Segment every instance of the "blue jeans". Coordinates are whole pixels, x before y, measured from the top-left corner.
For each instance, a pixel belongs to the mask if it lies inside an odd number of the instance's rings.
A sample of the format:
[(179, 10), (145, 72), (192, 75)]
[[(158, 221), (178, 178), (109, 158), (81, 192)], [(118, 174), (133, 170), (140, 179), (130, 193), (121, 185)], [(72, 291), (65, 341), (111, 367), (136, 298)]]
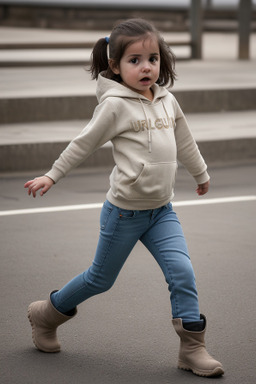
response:
[(95, 257), (91, 266), (84, 272), (73, 279), (59, 291), (52, 294), (51, 299), (56, 309), (63, 313), (68, 313), (82, 302), (93, 296), (109, 290), (113, 285), (127, 258), (139, 239), (151, 253), (163, 271), (170, 293), (173, 318), (182, 318), (183, 322), (199, 321), (200, 317), (194, 273), (183, 232), (179, 221), (170, 203), (160, 208), (152, 210), (127, 210), (121, 209), (106, 201), (103, 206), (100, 219), (100, 235)]

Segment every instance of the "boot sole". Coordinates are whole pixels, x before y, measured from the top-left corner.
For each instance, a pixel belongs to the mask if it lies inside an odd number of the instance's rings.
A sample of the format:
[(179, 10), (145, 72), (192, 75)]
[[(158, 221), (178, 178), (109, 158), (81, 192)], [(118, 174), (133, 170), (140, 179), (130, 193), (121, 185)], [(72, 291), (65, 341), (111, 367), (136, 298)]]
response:
[(178, 368), (180, 369), (188, 371), (191, 371), (196, 375), (203, 377), (215, 377), (220, 376), (224, 374), (224, 371), (222, 367), (217, 367), (213, 370), (209, 371), (202, 371), (192, 368), (189, 366), (183, 363), (180, 363), (179, 361)]
[(32, 307), (31, 304), (28, 308), (27, 316), (29, 320), (30, 324), (32, 328), (32, 340), (36, 348), (41, 351), (47, 353), (55, 353), (60, 352), (60, 348), (54, 350), (50, 350), (42, 347), (40, 345), (36, 340), (35, 333), (35, 324), (33, 322), (32, 315), (31, 310), (32, 312)]

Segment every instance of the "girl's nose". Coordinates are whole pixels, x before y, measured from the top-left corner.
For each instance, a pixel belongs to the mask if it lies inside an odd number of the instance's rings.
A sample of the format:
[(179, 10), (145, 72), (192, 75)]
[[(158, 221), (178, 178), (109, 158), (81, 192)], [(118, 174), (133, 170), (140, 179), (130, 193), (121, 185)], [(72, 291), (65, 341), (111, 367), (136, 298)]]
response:
[(147, 63), (146, 62), (143, 66), (142, 70), (145, 72), (149, 72), (150, 70), (150, 65)]

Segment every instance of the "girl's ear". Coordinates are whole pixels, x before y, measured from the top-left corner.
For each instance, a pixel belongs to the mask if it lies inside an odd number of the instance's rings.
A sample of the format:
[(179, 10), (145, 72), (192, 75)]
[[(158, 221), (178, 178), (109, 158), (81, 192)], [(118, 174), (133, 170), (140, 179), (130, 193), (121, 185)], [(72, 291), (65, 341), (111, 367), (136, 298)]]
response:
[(120, 74), (119, 67), (120, 66), (116, 65), (114, 60), (113, 59), (109, 59), (109, 66), (112, 71), (114, 74), (118, 75)]

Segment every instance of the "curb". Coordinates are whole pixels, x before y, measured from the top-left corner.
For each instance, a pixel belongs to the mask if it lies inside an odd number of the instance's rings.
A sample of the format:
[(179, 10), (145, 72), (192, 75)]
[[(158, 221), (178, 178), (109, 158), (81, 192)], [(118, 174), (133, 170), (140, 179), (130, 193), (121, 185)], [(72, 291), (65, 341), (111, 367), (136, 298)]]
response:
[[(45, 169), (50, 169), (53, 163), (70, 142), (51, 143), (35, 143), (29, 144), (7, 145), (1, 146), (0, 159), (0, 172), (29, 171), (33, 171)], [(246, 139), (235, 139), (227, 140), (205, 141), (197, 141), (199, 149), (208, 165), (212, 165), (221, 163), (238, 162), (256, 160), (256, 138), (250, 138)], [(112, 154), (112, 145), (108, 143), (96, 151), (84, 162), (78, 168), (102, 167), (114, 165)]]
[[(81, 119), (86, 119), (91, 118), (92, 112), (95, 108), (97, 104), (97, 100), (95, 95), (84, 95), (80, 96), (75, 95), (71, 96), (56, 96), (36, 97), (10, 98), (0, 99), (0, 124), (4, 124), (24, 122), (53, 121), (57, 121)], [(201, 113), (206, 112), (255, 110), (256, 88), (227, 88), (225, 89), (206, 89), (173, 91), (173, 93), (182, 107), (185, 114), (190, 113)]]

